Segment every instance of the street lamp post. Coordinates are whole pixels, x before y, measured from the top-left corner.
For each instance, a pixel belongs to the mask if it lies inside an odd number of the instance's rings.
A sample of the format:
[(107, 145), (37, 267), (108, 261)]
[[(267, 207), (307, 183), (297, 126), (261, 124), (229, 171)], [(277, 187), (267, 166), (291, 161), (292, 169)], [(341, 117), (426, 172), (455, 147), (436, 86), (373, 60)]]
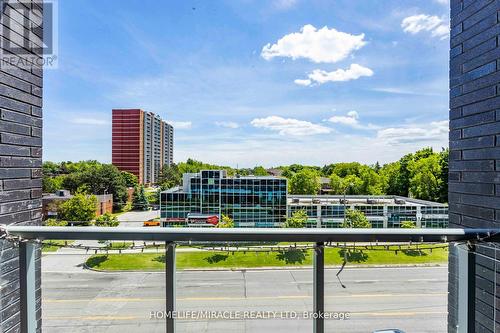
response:
[(346, 213), (347, 207), (346, 202), (347, 204), (346, 197), (347, 190), (353, 186), (353, 183), (349, 183), (344, 189), (343, 197), (344, 209), (344, 226), (346, 226), (346, 221), (347, 223), (346, 217)]

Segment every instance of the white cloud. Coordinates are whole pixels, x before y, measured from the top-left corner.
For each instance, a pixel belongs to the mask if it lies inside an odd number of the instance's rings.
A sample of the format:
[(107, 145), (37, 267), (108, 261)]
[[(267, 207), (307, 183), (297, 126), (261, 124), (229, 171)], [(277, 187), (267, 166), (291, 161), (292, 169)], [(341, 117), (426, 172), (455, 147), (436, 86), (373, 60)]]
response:
[(449, 28), (447, 23), (443, 19), (436, 16), (427, 15), (423, 14), (418, 14), (420, 15), (415, 15), (404, 18), (401, 24), (401, 26), (406, 33), (415, 34), (425, 31), (430, 32), (432, 37), (437, 37), (441, 39), (446, 39), (449, 34)]
[(373, 124), (369, 124), (365, 125), (360, 123), (359, 120), (359, 115), (357, 111), (350, 111), (344, 116), (333, 116), (328, 119), (328, 121), (335, 124), (339, 124), (352, 127), (353, 128), (363, 130), (375, 130), (380, 129), (380, 126), (375, 125)]
[[(396, 145), (378, 139), (372, 135), (339, 132), (334, 135), (300, 136), (296, 137), (273, 135), (244, 135), (227, 138), (207, 138), (205, 133), (195, 133), (191, 143), (187, 143), (178, 147), (175, 153), (176, 161), (185, 161), (188, 157), (211, 163), (244, 167), (253, 167), (257, 161), (267, 167), (297, 163), (320, 166), (331, 163), (357, 161), (362, 163), (373, 164), (377, 161), (384, 163), (396, 161), (404, 155), (425, 147), (432, 147), (438, 151), (449, 144), (446, 140), (431, 142), (418, 142)], [(206, 140), (211, 142), (210, 149), (206, 149)]]
[(355, 111), (351, 111), (345, 116), (333, 116), (327, 120), (329, 121), (336, 124), (341, 124), (345, 125), (354, 126), (359, 124), (358, 120), (359, 118), (359, 114)]
[(351, 54), (365, 45), (364, 34), (354, 35), (338, 31), (334, 28), (330, 29), (326, 26), (320, 29), (308, 24), (301, 28), (300, 32), (292, 33), (284, 36), (272, 45), (269, 43), (262, 48), (261, 55), (264, 59), (269, 60), (275, 57), (291, 57), (292, 59), (305, 58), (316, 63), (334, 63), (343, 60)]
[(216, 121), (215, 124), (216, 126), (228, 128), (234, 129), (239, 128), (239, 124), (235, 122), (229, 121)]
[(421, 93), (415, 91), (397, 87), (378, 87), (376, 88), (372, 88), (371, 90), (373, 91), (387, 93), (393, 94), (410, 95), (420, 95)]
[(390, 144), (401, 144), (432, 141), (437, 142), (446, 141), (449, 130), (449, 124), (447, 120), (444, 121), (432, 122), (426, 125), (419, 125), (390, 128), (386, 128), (378, 131), (377, 138), (382, 140)]
[(75, 118), (71, 120), (71, 123), (82, 125), (89, 125), (100, 126), (107, 125), (110, 123), (107, 121), (102, 119), (92, 118)]
[(361, 77), (365, 76), (370, 77), (375, 73), (371, 69), (357, 64), (351, 64), (349, 68), (345, 70), (344, 69), (340, 69), (330, 72), (318, 69), (314, 70), (313, 72), (308, 74), (308, 79), (303, 80), (299, 79), (295, 80), (294, 82), (299, 85), (308, 86), (314, 83), (321, 84), (328, 82), (342, 82), (346, 81), (355, 80)]
[(278, 9), (282, 10), (286, 10), (291, 8), (295, 6), (297, 4), (298, 0), (274, 0), (273, 2), (273, 6)]
[(296, 79), (295, 81), (294, 79), (294, 83), (298, 85), (306, 86), (310, 86), (312, 83), (312, 81), (308, 79)]
[(406, 95), (429, 96), (446, 96), (448, 92), (446, 91), (442, 92), (437, 89), (430, 89), (433, 87), (426, 86), (424, 87), (417, 87), (419, 88), (411, 87), (406, 88), (404, 87), (401, 88), (397, 87), (379, 87), (370, 89), (373, 91), (390, 94)]
[(261, 128), (269, 129), (277, 132), (281, 135), (298, 136), (305, 136), (330, 133), (331, 129), (327, 127), (309, 122), (291, 118), (284, 118), (277, 116), (271, 116), (264, 118), (257, 118), (251, 121), (251, 123), (254, 127)]
[(173, 121), (167, 120), (166, 122), (170, 124), (175, 128), (173, 129), (190, 129), (192, 126), (192, 122), (190, 121)]
[(435, 2), (445, 5), (448, 5), (449, 4), (449, 0), (435, 0)]

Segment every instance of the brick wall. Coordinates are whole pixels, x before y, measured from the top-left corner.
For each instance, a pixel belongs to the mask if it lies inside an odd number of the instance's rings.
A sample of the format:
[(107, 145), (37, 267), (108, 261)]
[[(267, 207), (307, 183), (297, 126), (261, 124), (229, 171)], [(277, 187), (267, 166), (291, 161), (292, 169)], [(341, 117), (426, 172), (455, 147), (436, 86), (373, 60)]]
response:
[[(451, 0), (450, 79), (450, 156), (449, 197), (450, 227), (500, 227), (500, 75), (499, 20), (500, 0)], [(477, 332), (494, 332), (500, 328), (495, 322), (494, 304), (500, 300), (496, 291), (495, 274), (497, 270), (494, 247), (490, 244), (483, 244), (477, 247), (475, 276), (474, 303), (470, 304), (474, 315), (474, 325)], [(455, 332), (457, 323), (457, 260), (455, 253), (451, 252), (449, 262), (449, 332)]]
[[(41, 207), (42, 121), (42, 68), (35, 66), (20, 68), (0, 66), (0, 224), (41, 224)], [(19, 332), (19, 274), (18, 249), (8, 242), (0, 240), (0, 331), (5, 332)], [(22, 1), (12, 1), (13, 7), (0, 7), (2, 17), (0, 29), (0, 36), (2, 43), (2, 53), (6, 54), (4, 45), (13, 43), (21, 47), (28, 45), (42, 45), (42, 29), (32, 29), (42, 18), (37, 15), (26, 17), (24, 12), (11, 9), (20, 5), (30, 9), (35, 8), (40, 15), (42, 9), (40, 0)], [(24, 58), (23, 51), (7, 56)], [(41, 318), (40, 301), (37, 302), (38, 318)], [(38, 250), (37, 264), (40, 268), (40, 254)], [(41, 295), (39, 281), (38, 286), (38, 297)], [(41, 326), (41, 319), (39, 319), (39, 331)], [(31, 53), (36, 56), (40, 54)]]

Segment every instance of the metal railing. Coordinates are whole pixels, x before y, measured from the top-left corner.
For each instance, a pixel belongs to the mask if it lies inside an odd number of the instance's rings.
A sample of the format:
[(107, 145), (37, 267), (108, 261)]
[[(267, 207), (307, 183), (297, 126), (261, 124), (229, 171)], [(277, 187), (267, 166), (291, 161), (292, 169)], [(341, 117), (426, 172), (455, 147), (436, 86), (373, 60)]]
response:
[[(313, 254), (313, 305), (314, 317), (313, 332), (318, 333), (324, 332), (324, 293), (324, 255), (325, 243), (342, 242), (448, 242), (500, 241), (500, 229), (261, 229), (257, 228), (249, 229), (162, 228), (158, 229), (136, 228), (80, 227), (2, 226), (3, 238), (19, 243), (20, 252), (21, 322), (21, 332), (36, 332), (36, 276), (35, 259), (36, 243), (45, 240), (100, 240), (165, 241), (165, 251), (166, 313), (175, 313), (176, 305), (176, 296), (175, 289), (176, 279), (175, 252), (176, 242), (202, 241), (207, 242), (269, 241), (274, 242), (310, 242), (315, 243)], [(171, 316), (166, 318), (166, 333), (175, 333), (175, 317)], [(468, 275), (468, 266), (465, 261), (461, 268), (466, 280)], [(467, 327), (467, 318), (462, 318), (465, 322), (460, 326)], [(459, 297), (467, 297), (466, 293)]]

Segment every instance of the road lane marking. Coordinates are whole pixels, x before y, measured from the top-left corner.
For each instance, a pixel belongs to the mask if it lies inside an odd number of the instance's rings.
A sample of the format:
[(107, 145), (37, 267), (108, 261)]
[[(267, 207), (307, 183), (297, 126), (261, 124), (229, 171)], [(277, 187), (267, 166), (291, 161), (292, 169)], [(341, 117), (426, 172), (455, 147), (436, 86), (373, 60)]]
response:
[[(191, 297), (177, 298), (177, 301), (228, 301), (251, 300), (264, 300), (287, 299), (305, 299), (312, 298), (312, 295), (290, 295), (288, 296), (266, 296), (244, 297)], [(116, 302), (145, 302), (164, 301), (166, 298), (93, 298), (91, 299), (43, 299), (42, 303), (71, 303), (94, 302), (107, 302), (111, 303)], [(447, 296), (447, 293), (418, 293), (414, 294), (362, 294), (340, 295), (325, 296), (325, 298), (379, 298), (402, 297), (440, 297)]]

